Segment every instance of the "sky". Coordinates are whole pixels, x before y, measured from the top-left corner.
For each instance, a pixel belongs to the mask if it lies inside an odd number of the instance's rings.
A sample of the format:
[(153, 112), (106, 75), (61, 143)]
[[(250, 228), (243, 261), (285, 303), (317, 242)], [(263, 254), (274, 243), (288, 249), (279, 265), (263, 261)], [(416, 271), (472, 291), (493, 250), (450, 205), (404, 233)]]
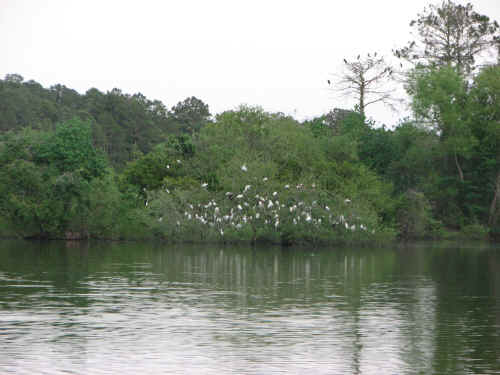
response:
[[(208, 104), (212, 114), (235, 108), (241, 104), (258, 105), (269, 111), (289, 114), (301, 120), (322, 115), (336, 107), (351, 109), (355, 103), (353, 99), (339, 97), (327, 84), (342, 67), (342, 60), (375, 51), (390, 58), (392, 49), (405, 45), (411, 38), (409, 23), (431, 2), (420, 0), (339, 0), (162, 0), (0, 0), (0, 77), (13, 73), (21, 74), (27, 81), (33, 79), (46, 87), (62, 84), (83, 94), (93, 87), (105, 92), (116, 87), (129, 94), (141, 93), (152, 100), (159, 99), (169, 108), (188, 97), (195, 96)], [(367, 107), (367, 115), (380, 124), (395, 126), (407, 113), (403, 105), (396, 113), (381, 105)], [(474, 10), (500, 22), (500, 0), (473, 0)]]

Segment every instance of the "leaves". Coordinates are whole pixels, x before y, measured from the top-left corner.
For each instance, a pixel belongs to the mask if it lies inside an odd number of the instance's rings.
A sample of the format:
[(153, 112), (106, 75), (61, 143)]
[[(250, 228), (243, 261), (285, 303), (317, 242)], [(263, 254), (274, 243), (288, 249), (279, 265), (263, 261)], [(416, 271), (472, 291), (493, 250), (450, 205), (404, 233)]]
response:
[(450, 0), (442, 1), (441, 6), (431, 5), (420, 14), (416, 20), (411, 21), (410, 25), (414, 30), (419, 39), (408, 42), (407, 46), (393, 51), (396, 57), (412, 62), (416, 66), (436, 67), (448, 65), (452, 66), (461, 74), (470, 75), (476, 68), (476, 62), (480, 57), (484, 57), (485, 53), (494, 49), (500, 35), (500, 30), (497, 22), (491, 22), (489, 18), (474, 11), (472, 4), (463, 5), (457, 4)]

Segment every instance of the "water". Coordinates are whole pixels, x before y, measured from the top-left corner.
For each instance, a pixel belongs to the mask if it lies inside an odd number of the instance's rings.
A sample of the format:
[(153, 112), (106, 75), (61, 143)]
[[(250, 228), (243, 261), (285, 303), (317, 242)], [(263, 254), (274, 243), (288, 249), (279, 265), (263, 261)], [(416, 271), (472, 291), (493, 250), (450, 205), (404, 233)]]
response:
[(148, 244), (87, 244), (55, 242), (47, 244), (0, 241), (0, 374), (365, 374), (500, 374), (500, 249), (484, 245), (440, 246), (422, 245), (401, 248), (367, 249), (299, 249), (186, 246), (171, 247)]

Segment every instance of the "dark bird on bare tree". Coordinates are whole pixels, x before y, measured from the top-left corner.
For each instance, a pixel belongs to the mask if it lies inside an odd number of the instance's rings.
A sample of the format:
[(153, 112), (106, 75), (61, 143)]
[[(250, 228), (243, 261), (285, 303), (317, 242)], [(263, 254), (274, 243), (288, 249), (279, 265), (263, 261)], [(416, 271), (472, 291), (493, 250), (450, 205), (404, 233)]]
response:
[(329, 80), (327, 80), (328, 85), (332, 84), (331, 83), (331, 81)]
[(348, 64), (347, 60), (344, 58), (345, 65), (346, 64)]
[(360, 55), (358, 55), (357, 57), (358, 61), (360, 59)]

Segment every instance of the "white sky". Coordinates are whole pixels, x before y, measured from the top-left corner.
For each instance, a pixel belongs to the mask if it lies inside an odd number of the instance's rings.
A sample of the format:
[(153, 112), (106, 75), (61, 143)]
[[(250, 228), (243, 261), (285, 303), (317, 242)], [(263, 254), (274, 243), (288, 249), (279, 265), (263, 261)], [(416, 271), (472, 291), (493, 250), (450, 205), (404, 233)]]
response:
[[(27, 80), (33, 79), (46, 87), (59, 83), (83, 93), (93, 86), (104, 92), (116, 87), (130, 94), (140, 92), (150, 99), (159, 99), (169, 108), (189, 96), (195, 96), (207, 103), (213, 114), (244, 104), (259, 105), (270, 111), (280, 111), (302, 119), (321, 115), (335, 107), (352, 108), (354, 103), (337, 98), (328, 88), (327, 81), (341, 66), (342, 59), (374, 51), (389, 56), (391, 49), (403, 46), (410, 38), (409, 22), (430, 2), (422, 0), (353, 0), (347, 1), (317, 0), (42, 0), (0, 0), (0, 78), (9, 73), (19, 73)], [(500, 0), (474, 0), (473, 4), (476, 11), (500, 22)], [(378, 122), (393, 126), (404, 113), (393, 113), (381, 107), (372, 106), (366, 112)]]

